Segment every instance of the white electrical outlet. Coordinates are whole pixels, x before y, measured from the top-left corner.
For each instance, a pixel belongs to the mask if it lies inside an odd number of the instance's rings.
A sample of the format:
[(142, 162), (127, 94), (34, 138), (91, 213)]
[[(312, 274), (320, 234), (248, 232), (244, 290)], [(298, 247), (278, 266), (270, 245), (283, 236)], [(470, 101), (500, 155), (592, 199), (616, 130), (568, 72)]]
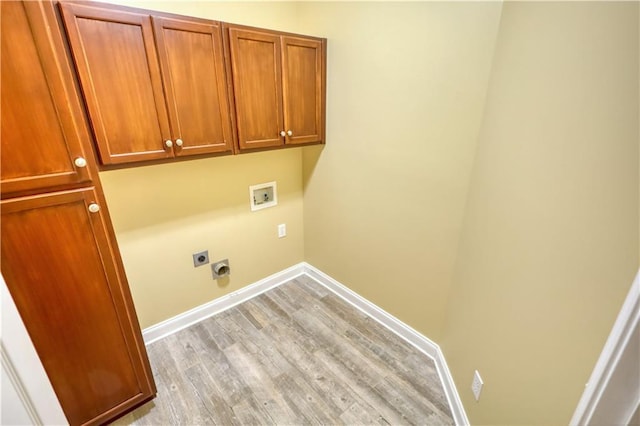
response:
[(475, 371), (473, 381), (471, 387), (473, 393), (476, 400), (477, 401), (478, 401), (480, 396), (483, 385), (483, 382), (479, 373), (476, 369)]
[(287, 233), (286, 228), (286, 224), (279, 224), (277, 228), (278, 230), (278, 238), (281, 238), (286, 237)]

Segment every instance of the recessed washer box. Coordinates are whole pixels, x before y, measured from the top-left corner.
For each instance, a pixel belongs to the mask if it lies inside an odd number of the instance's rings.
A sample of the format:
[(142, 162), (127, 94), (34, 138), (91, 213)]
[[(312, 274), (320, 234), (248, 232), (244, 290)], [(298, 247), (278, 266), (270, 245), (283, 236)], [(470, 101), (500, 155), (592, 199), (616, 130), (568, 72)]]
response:
[(254, 211), (259, 210), (277, 205), (277, 185), (275, 181), (271, 182), (249, 186), (249, 190), (251, 210)]

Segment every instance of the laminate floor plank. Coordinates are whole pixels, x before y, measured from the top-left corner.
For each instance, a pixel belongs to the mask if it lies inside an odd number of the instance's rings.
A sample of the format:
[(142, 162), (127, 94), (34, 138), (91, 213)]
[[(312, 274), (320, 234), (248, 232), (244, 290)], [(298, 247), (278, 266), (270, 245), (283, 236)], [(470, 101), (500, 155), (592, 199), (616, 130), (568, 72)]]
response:
[(335, 425), (433, 425), (454, 425), (449, 405), (433, 360), (311, 278), (303, 275), (238, 305), (151, 344), (147, 348), (158, 392), (155, 399), (114, 422), (118, 425), (305, 425), (312, 424)]
[(354, 402), (348, 409), (344, 411), (340, 417), (342, 423), (349, 425), (371, 425), (375, 424), (388, 425), (390, 424), (381, 417), (375, 418), (371, 415), (374, 411), (363, 408), (360, 404)]
[(330, 353), (355, 375), (365, 380), (372, 388), (380, 381), (384, 379), (385, 374), (381, 371), (380, 366), (374, 359), (361, 357), (359, 351), (347, 342), (333, 329), (318, 319), (320, 315), (309, 315), (304, 312), (298, 312), (294, 316), (301, 325), (312, 331), (315, 337), (324, 344), (326, 351)]
[[(287, 354), (292, 365), (298, 370), (293, 373), (305, 378), (311, 386), (319, 393), (324, 396), (326, 402), (332, 406), (336, 412), (340, 412), (344, 411), (355, 402), (354, 393), (348, 388), (343, 385), (342, 379), (338, 377), (317, 360), (313, 352), (308, 352), (301, 346), (295, 343), (287, 345), (288, 350)], [(276, 325), (271, 325), (269, 331), (274, 338), (286, 338), (288, 331)]]
[[(270, 312), (271, 312), (272, 318), (277, 317), (281, 319), (286, 321), (290, 319), (290, 316), (287, 312), (287, 304), (282, 302), (282, 300), (277, 298), (273, 293), (265, 293), (251, 300), (251, 302), (254, 302)], [(292, 308), (288, 312), (293, 312)]]
[(290, 295), (288, 290), (290, 286), (295, 286), (296, 284), (295, 279), (277, 287), (268, 293), (273, 293), (276, 297), (280, 298), (283, 302), (289, 305), (290, 312), (295, 312), (300, 309), (304, 309), (308, 308), (302, 300), (298, 300)]
[(353, 391), (369, 405), (374, 408), (375, 412), (387, 423), (395, 425), (403, 425), (410, 424), (405, 415), (388, 401), (382, 398), (374, 389), (371, 384), (371, 379), (368, 377), (362, 377), (346, 366), (341, 360), (337, 359), (331, 354), (324, 351), (319, 351), (314, 355), (329, 368), (333, 369)]
[(320, 299), (328, 295), (329, 294), (333, 294), (327, 288), (320, 284), (310, 277), (305, 275), (300, 275), (302, 276), (296, 277), (296, 281), (303, 286), (307, 290), (313, 293), (316, 297)]
[(440, 377), (434, 365), (428, 364), (420, 361), (423, 356), (410, 355), (404, 358), (403, 369), (398, 372), (398, 376), (411, 383), (414, 389), (421, 391), (418, 393), (426, 398), (437, 407), (439, 411), (447, 415), (451, 415), (449, 404), (445, 394), (429, 384), (440, 381)]
[(330, 294), (321, 299), (322, 304), (329, 312), (345, 321), (367, 338), (384, 346), (387, 351), (398, 357), (405, 356), (415, 350), (414, 348), (394, 334), (360, 311), (355, 309), (337, 296)]
[(214, 424), (227, 425), (239, 423), (232, 409), (222, 397), (216, 383), (204, 366), (197, 365), (185, 370), (185, 374), (192, 385), (195, 391), (196, 396), (200, 399), (201, 407), (206, 414), (202, 416), (206, 422), (210, 418)]
[[(284, 373), (288, 373), (293, 368), (289, 362), (285, 352), (271, 336), (253, 329), (248, 320), (242, 317), (237, 317), (238, 324), (241, 328), (243, 333), (243, 341), (250, 339), (257, 351), (255, 353), (255, 359), (269, 375), (273, 378), (277, 377)], [(257, 313), (257, 311), (254, 307), (253, 311)], [(251, 303), (247, 301), (247, 306)]]
[[(232, 407), (241, 401), (248, 391), (248, 386), (241, 377), (236, 369), (232, 368), (223, 350), (216, 345), (215, 341), (206, 339), (209, 335), (204, 327), (192, 327), (186, 330), (194, 333), (199, 339), (201, 345), (198, 350), (203, 368), (208, 372), (219, 394), (228, 406)], [(224, 380), (220, 380), (223, 376)]]
[(226, 333), (223, 328), (219, 326), (218, 322), (218, 317), (224, 314), (224, 312), (212, 318), (208, 318), (198, 324), (203, 326), (201, 327), (192, 327), (195, 328), (204, 328), (209, 335), (210, 339), (212, 339), (218, 347), (222, 350), (230, 346), (236, 342), (233, 337), (235, 335)]
[(275, 382), (276, 378), (272, 377), (270, 373), (265, 370), (262, 364), (262, 359), (258, 359), (255, 355), (246, 351), (242, 344), (239, 343), (226, 349), (227, 356), (235, 369), (240, 372), (248, 386), (252, 396), (256, 404), (261, 405), (262, 411), (268, 412), (268, 418), (279, 424), (285, 424), (298, 420), (296, 414), (287, 403), (278, 388)]
[(235, 415), (240, 425), (277, 425), (270, 416), (262, 410), (262, 408), (250, 397), (244, 399), (232, 407)]
[[(332, 307), (332, 311), (344, 322), (341, 326), (345, 329), (345, 337), (353, 342), (355, 346), (375, 355), (385, 365), (392, 367), (397, 376), (402, 379), (404, 384), (409, 384), (417, 394), (428, 393), (439, 412), (445, 413), (449, 410), (445, 395), (441, 392), (433, 392), (428, 381), (439, 380), (438, 372), (430, 364), (417, 362), (407, 363), (407, 346), (393, 343), (398, 340), (396, 335), (385, 336), (381, 333), (372, 333), (367, 321), (360, 321), (360, 316), (349, 314), (355, 310), (333, 296), (326, 296), (321, 299)], [(416, 355), (412, 354), (411, 362), (417, 360)]]
[(305, 380), (298, 380), (288, 375), (282, 375), (279, 380), (282, 388), (287, 390), (284, 393), (286, 400), (303, 416), (304, 420), (301, 424), (318, 424), (331, 425), (336, 424), (336, 420), (341, 413), (333, 409), (326, 404), (323, 398), (314, 391)]
[(245, 318), (258, 330), (262, 329), (264, 326), (270, 322), (268, 318), (266, 318), (259, 312), (254, 309), (251, 301), (247, 301), (247, 302), (237, 306), (238, 311), (240, 311)]

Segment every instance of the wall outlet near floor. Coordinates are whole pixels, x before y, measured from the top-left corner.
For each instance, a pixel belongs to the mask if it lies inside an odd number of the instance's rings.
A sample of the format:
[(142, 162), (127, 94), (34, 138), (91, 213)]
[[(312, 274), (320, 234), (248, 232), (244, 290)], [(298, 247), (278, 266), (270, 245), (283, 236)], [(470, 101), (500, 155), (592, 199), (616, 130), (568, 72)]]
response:
[(473, 393), (476, 401), (478, 401), (480, 396), (483, 385), (483, 382), (479, 373), (476, 369), (475, 371), (471, 388)]
[(198, 267), (209, 263), (208, 249), (204, 251), (192, 254), (194, 267)]
[(281, 238), (286, 237), (287, 233), (286, 226), (286, 224), (279, 224), (277, 228), (278, 230), (278, 238)]

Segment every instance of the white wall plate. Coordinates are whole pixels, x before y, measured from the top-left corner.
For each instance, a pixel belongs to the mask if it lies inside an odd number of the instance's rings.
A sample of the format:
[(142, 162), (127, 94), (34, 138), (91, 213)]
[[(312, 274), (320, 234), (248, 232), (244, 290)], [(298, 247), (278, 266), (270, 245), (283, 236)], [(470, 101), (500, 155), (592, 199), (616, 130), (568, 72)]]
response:
[(271, 182), (265, 183), (250, 186), (249, 189), (251, 211), (255, 211), (270, 207), (277, 205), (277, 185), (275, 181)]

